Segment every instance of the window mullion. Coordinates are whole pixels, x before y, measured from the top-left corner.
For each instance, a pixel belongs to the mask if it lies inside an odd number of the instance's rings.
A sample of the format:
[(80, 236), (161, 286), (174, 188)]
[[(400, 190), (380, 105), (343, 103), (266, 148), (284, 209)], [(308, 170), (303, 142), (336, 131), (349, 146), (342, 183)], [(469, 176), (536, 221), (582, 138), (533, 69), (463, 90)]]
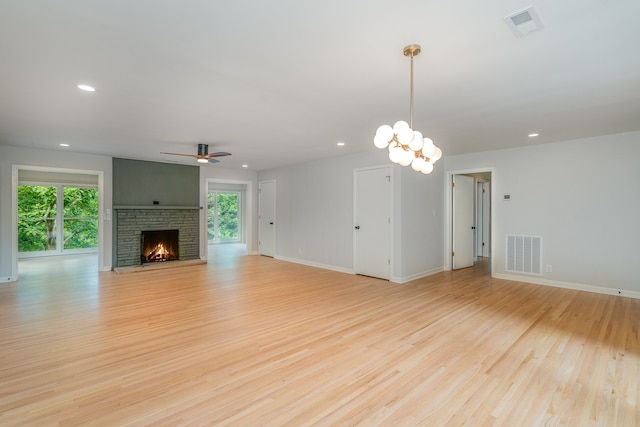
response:
[(57, 185), (56, 188), (56, 253), (62, 253), (64, 248), (64, 219), (63, 215), (64, 205), (64, 191), (62, 185)]

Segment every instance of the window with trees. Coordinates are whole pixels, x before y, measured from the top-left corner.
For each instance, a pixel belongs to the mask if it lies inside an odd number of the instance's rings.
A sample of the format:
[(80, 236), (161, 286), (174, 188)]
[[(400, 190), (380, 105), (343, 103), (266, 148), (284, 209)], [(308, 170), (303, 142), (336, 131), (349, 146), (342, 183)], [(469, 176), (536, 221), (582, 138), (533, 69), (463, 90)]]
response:
[(21, 256), (34, 255), (49, 255), (70, 252), (79, 252), (96, 251), (98, 246), (98, 189), (91, 187), (72, 187), (60, 185), (18, 185), (18, 250)]
[(208, 239), (210, 243), (229, 242), (236, 242), (241, 240), (240, 219), (239, 213), (240, 211), (240, 192), (208, 192)]

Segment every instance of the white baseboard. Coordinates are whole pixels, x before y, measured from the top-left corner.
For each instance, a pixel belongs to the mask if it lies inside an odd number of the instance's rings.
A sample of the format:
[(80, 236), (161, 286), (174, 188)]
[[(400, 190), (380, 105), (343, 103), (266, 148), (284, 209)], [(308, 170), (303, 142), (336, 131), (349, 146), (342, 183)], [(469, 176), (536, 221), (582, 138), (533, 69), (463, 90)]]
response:
[(555, 281), (537, 278), (504, 274), (494, 274), (493, 277), (500, 279), (522, 282), (540, 285), (590, 292), (610, 295), (614, 295), (633, 298), (640, 299), (640, 292), (628, 290), (611, 288), (568, 282)]
[(17, 282), (18, 280), (18, 278), (12, 275), (10, 276), (4, 276), (0, 277), (0, 283), (8, 283)]
[(352, 269), (345, 268), (329, 265), (312, 262), (293, 258), (278, 256), (274, 256), (274, 259), (295, 263), (328, 270), (350, 274), (354, 274)]
[(408, 276), (399, 278), (394, 277), (389, 281), (396, 283), (402, 284), (406, 283), (438, 273), (444, 271), (444, 269), (442, 266), (427, 271)]
[[(300, 264), (348, 274), (356, 274), (352, 269), (346, 268), (323, 264), (292, 258), (279, 256), (275, 256), (274, 258), (280, 260)], [(393, 277), (389, 279), (390, 282), (395, 283), (402, 284), (438, 273), (443, 271), (443, 267), (438, 267), (430, 270), (405, 277)]]

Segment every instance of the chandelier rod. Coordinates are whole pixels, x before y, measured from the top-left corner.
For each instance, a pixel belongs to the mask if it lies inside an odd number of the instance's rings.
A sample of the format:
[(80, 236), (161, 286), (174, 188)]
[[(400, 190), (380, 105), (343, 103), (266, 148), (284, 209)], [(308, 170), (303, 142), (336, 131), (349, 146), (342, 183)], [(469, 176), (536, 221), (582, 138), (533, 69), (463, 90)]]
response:
[(403, 52), (404, 56), (410, 57), (410, 113), (409, 128), (413, 129), (414, 103), (414, 64), (413, 58), (418, 55), (421, 51), (421, 45), (413, 44), (405, 47)]
[(413, 56), (411, 56), (410, 61), (410, 113), (409, 128), (414, 129), (413, 125), (414, 109), (414, 77)]

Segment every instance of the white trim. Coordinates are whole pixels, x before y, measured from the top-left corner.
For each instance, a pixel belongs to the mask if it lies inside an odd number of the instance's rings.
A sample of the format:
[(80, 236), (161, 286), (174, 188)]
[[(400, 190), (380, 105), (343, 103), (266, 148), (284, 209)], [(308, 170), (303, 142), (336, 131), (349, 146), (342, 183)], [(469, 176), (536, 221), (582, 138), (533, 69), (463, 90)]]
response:
[(568, 282), (556, 281), (516, 275), (512, 275), (497, 273), (492, 277), (499, 279), (521, 282), (532, 284), (561, 288), (579, 291), (583, 291), (602, 294), (620, 296), (638, 299), (640, 299), (640, 292), (636, 291), (621, 289), (615, 289), (590, 285)]
[(278, 256), (277, 255), (272, 258), (279, 260), (299, 264), (338, 272), (342, 273), (351, 274), (355, 274), (352, 268), (351, 269), (329, 265), (293, 258)]
[(491, 271), (495, 271), (495, 244), (496, 240), (495, 231), (497, 227), (495, 223), (496, 208), (495, 200), (497, 176), (495, 167), (486, 167), (481, 168), (447, 171), (444, 182), (445, 188), (445, 235), (444, 270), (449, 272), (452, 268), (451, 262), (452, 242), (452, 191), (451, 187), (452, 177), (454, 175), (491, 172), (490, 190), (491, 204), (490, 226), (491, 234), (491, 245), (490, 249)]
[(424, 272), (418, 273), (406, 277), (398, 278), (394, 277), (389, 281), (396, 283), (402, 284), (406, 283), (426, 277), (442, 272), (445, 269), (441, 266)]

